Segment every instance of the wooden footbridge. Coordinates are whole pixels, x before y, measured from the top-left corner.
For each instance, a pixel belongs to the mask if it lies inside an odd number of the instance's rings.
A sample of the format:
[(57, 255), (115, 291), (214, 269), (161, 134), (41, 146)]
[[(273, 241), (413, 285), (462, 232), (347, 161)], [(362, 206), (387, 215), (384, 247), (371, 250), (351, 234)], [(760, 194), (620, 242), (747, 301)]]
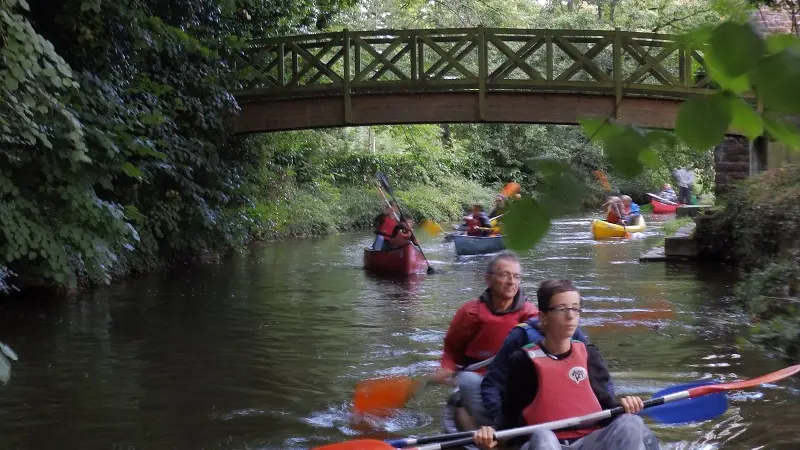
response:
[(241, 82), (235, 95), (243, 111), (232, 121), (236, 133), (248, 133), (329, 127), (388, 124), (482, 122), (576, 124), (579, 117), (613, 115), (622, 121), (655, 128), (673, 128), (679, 104), (689, 96), (709, 92), (709, 81), (703, 69), (702, 51), (679, 44), (674, 35), (620, 31), (493, 29), (480, 27), (465, 29), (347, 31), (256, 40), (249, 42), (235, 62)]

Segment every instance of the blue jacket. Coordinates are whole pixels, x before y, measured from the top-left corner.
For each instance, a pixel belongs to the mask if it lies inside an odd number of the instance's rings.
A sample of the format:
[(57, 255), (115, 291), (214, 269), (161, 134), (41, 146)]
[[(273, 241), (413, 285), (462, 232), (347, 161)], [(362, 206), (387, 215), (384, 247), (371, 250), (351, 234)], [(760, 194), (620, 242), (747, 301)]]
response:
[[(539, 318), (532, 318), (514, 328), (509, 334), (490, 365), (481, 385), (481, 395), (484, 407), (493, 423), (501, 418), (501, 407), (508, 377), (508, 361), (513, 353), (528, 344), (541, 342), (544, 338), (539, 328)], [(590, 339), (578, 328), (572, 338), (588, 344)], [(613, 385), (609, 383), (608, 390), (611, 396), (614, 397)]]
[(634, 202), (631, 202), (631, 206), (630, 204), (631, 209), (630, 213), (631, 215), (640, 214), (640, 209), (639, 205)]

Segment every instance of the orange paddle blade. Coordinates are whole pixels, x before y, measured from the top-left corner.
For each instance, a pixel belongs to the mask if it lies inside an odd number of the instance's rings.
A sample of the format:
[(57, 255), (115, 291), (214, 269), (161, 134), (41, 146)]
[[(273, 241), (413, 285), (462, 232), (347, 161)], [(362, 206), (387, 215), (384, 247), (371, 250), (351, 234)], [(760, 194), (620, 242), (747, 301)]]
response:
[(356, 412), (361, 414), (366, 413), (375, 414), (379, 412), (386, 412), (387, 410), (404, 408), (408, 400), (416, 391), (419, 386), (420, 381), (407, 377), (393, 377), (395, 378), (373, 379), (363, 381), (356, 386), (354, 397), (354, 408)]
[(397, 450), (393, 446), (383, 441), (370, 439), (365, 439), (361, 440), (356, 440), (345, 442), (332, 444), (314, 448), (313, 450)]
[(500, 193), (507, 198), (517, 194), (521, 191), (521, 187), (519, 183), (513, 182), (508, 182), (504, 187)]
[(757, 386), (768, 383), (773, 383), (796, 374), (800, 371), (800, 365), (795, 365), (755, 378), (736, 382), (701, 386), (694, 388), (688, 390), (691, 398), (716, 392), (743, 389)]
[(610, 191), (612, 190), (607, 178), (606, 174), (601, 170), (595, 170), (594, 173), (595, 176), (601, 185), (606, 191)]
[(430, 235), (435, 236), (445, 231), (443, 229), (438, 223), (428, 220), (424, 220), (420, 225), (423, 230)]

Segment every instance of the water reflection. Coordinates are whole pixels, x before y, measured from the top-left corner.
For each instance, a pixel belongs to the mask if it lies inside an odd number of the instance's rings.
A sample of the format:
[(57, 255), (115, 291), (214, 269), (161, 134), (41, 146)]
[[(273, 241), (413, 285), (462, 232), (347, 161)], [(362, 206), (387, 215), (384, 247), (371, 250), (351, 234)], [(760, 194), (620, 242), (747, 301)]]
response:
[[(361, 270), (362, 250), (373, 238), (368, 233), (263, 245), (219, 265), (202, 266), (125, 281), (75, 301), (0, 305), (0, 337), (21, 355), (10, 384), (0, 390), (0, 449), (204, 448), (209, 449), (302, 449), (366, 433), (437, 434), (441, 407), (448, 389), (433, 386), (390, 421), (368, 428), (350, 422), (348, 414), (353, 388), (360, 379), (391, 374), (422, 375), (436, 368), (444, 332), (457, 306), (484, 290), (484, 270), (489, 256), (456, 257), (451, 244), (432, 238), (423, 241), (425, 252), (438, 273), (399, 280), (372, 275)], [(733, 380), (757, 376), (782, 367), (783, 363), (735, 344), (737, 318), (726, 312), (732, 274), (717, 267), (694, 264), (638, 263), (638, 258), (659, 236), (660, 218), (648, 218), (649, 229), (635, 240), (595, 242), (589, 234), (589, 217), (556, 222), (543, 244), (523, 256), (523, 286), (532, 296), (541, 279), (553, 277), (574, 278), (586, 303), (585, 325), (609, 364), (621, 393), (648, 395), (670, 385), (702, 378)], [(796, 381), (732, 395), (730, 410), (721, 418), (701, 424), (655, 428), (668, 448), (798, 448), (800, 415)]]

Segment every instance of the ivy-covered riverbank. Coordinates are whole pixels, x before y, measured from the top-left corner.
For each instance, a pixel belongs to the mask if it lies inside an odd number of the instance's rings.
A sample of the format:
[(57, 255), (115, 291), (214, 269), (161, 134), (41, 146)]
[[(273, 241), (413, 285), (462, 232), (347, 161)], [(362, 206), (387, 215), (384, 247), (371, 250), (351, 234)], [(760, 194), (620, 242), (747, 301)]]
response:
[(725, 197), (725, 205), (710, 218), (700, 221), (695, 235), (706, 257), (734, 264), (742, 270), (742, 280), (736, 284), (734, 298), (736, 303), (752, 319), (747, 340), (764, 348), (795, 360), (800, 359), (800, 201), (800, 166), (792, 165), (766, 171), (743, 182)]

